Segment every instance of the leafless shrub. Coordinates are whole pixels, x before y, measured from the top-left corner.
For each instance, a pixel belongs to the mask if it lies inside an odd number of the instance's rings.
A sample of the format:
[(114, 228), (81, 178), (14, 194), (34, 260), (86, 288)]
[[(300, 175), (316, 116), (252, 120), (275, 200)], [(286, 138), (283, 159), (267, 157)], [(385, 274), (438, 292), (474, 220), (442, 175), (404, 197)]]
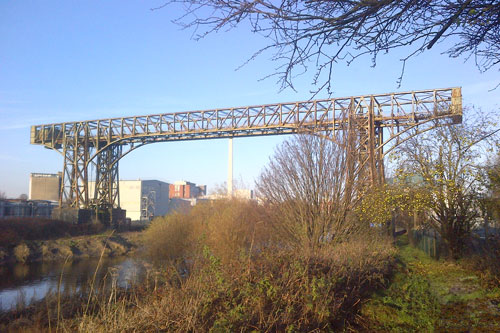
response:
[(257, 187), (259, 194), (264, 200), (270, 211), (272, 224), (279, 233), (283, 240), (302, 247), (315, 248), (322, 243), (341, 240), (346, 236), (355, 232), (361, 226), (354, 219), (348, 217), (357, 199), (359, 187), (357, 176), (356, 160), (350, 147), (352, 136), (343, 131), (337, 131), (334, 135), (327, 137), (316, 135), (298, 135), (284, 142), (277, 150), (258, 180)]
[(144, 233), (144, 241), (148, 257), (159, 260), (166, 259), (178, 259), (188, 254), (189, 250), (193, 245), (193, 224), (186, 214), (180, 213), (175, 213), (164, 217), (158, 217), (154, 219)]

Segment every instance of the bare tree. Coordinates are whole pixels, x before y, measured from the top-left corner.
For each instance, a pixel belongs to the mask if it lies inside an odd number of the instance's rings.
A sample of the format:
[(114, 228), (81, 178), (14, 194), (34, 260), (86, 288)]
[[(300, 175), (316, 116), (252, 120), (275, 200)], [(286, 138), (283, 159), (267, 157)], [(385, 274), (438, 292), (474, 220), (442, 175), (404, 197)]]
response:
[(314, 135), (298, 135), (286, 141), (278, 148), (258, 180), (257, 187), (259, 194), (269, 206), (272, 215), (271, 219), (275, 228), (283, 238), (289, 240), (291, 244), (313, 249), (318, 247), (321, 243), (342, 240), (344, 236), (354, 233), (358, 225), (350, 220), (348, 216), (357, 198), (356, 171), (356, 163), (347, 146), (351, 137), (346, 131), (337, 131), (334, 136), (327, 138)]
[(6, 192), (0, 191), (0, 199), (6, 199), (7, 197), (5, 193)]
[(315, 69), (314, 83), (319, 87), (316, 91), (326, 88), (330, 92), (334, 64), (341, 61), (348, 63), (363, 55), (370, 55), (374, 67), (380, 53), (386, 53), (395, 48), (404, 48), (407, 54), (402, 60), (402, 72), (398, 81), (401, 82), (407, 60), (446, 39), (452, 42), (445, 52), (451, 57), (472, 57), (481, 72), (491, 69), (500, 65), (500, 0), (452, 0), (434, 1), (424, 0), (338, 1), (322, 0), (302, 1), (284, 0), (280, 1), (260, 0), (169, 0), (163, 7), (176, 2), (184, 5), (185, 13), (175, 21), (187, 28), (195, 28), (199, 39), (211, 32), (232, 28), (248, 22), (252, 32), (260, 34), (270, 41), (268, 45), (254, 53), (251, 59), (267, 50), (274, 50), (273, 60), (282, 62), (275, 72), (269, 75), (278, 75), (282, 88), (293, 87), (293, 77), (306, 71), (311, 64)]
[(457, 257), (461, 255), (472, 228), (480, 216), (481, 210), (481, 197), (485, 190), (484, 183), (485, 176), (482, 159), (490, 148), (494, 147), (494, 140), (499, 131), (490, 120), (499, 116), (495, 115), (488, 117), (476, 113), (476, 117), (465, 119), (463, 124), (452, 126), (437, 127), (435, 130), (419, 135), (400, 145), (396, 154), (396, 162), (399, 166), (397, 172), (399, 179), (408, 183), (408, 179), (412, 179), (409, 185), (414, 189), (418, 188), (428, 194), (423, 197), (415, 198), (414, 209), (423, 204), (430, 212), (429, 217), (429, 224), (440, 234), (452, 256)]

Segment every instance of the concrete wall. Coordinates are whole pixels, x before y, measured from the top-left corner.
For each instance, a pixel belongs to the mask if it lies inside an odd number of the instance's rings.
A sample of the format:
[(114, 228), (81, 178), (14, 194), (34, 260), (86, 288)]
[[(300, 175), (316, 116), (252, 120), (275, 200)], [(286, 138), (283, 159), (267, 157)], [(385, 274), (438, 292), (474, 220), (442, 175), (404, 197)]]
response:
[(29, 192), (29, 200), (39, 200), (58, 201), (59, 199), (61, 180), (61, 174), (52, 174), (34, 173), (30, 173)]
[[(119, 180), (120, 204), (120, 208), (126, 210), (126, 217), (131, 219), (133, 221), (141, 220), (141, 213), (147, 213), (152, 214), (152, 216), (161, 216), (166, 215), (169, 211), (169, 184), (158, 180)], [(89, 182), (89, 192), (91, 197), (93, 198), (95, 182)], [(148, 208), (148, 201), (151, 204)]]
[(170, 199), (169, 209), (168, 214), (176, 212), (184, 213), (189, 211), (189, 210), (193, 205), (193, 201), (197, 199), (195, 199), (171, 198), (173, 199)]
[(141, 202), (142, 184), (142, 180), (119, 180), (120, 203), (120, 207), (126, 211), (126, 217), (132, 220), (140, 220), (141, 212)]

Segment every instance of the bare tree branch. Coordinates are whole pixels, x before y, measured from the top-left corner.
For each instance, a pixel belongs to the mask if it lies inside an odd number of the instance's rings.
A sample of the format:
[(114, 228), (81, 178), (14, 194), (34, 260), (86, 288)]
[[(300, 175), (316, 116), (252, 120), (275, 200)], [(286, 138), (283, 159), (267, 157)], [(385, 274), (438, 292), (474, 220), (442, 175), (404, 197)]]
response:
[(431, 48), (437, 43), (453, 37), (453, 44), (444, 52), (451, 57), (474, 57), (479, 71), (486, 71), (497, 67), (500, 63), (500, 0), (445, 0), (441, 1), (419, 0), (389, 0), (371, 1), (367, 0), (351, 1), (309, 0), (305, 1), (289, 0), (274, 1), (266, 0), (170, 0), (153, 11), (171, 5), (182, 4), (184, 12), (175, 22), (185, 28), (192, 28), (200, 32), (194, 38), (202, 38), (210, 33), (233, 28), (248, 21), (252, 32), (259, 34), (269, 40), (269, 44), (252, 55), (249, 61), (265, 51), (274, 50), (272, 59), (280, 63), (275, 72), (267, 76), (277, 76), (282, 89), (293, 86), (294, 79), (308, 70), (310, 64), (315, 64), (313, 83), (317, 88), (315, 92), (325, 89), (330, 92), (334, 64), (344, 60), (348, 65), (363, 55), (370, 55), (374, 67), (379, 53), (386, 53), (397, 48), (404, 48), (408, 55), (402, 59), (402, 73), (398, 83), (403, 79), (405, 63), (408, 59)]

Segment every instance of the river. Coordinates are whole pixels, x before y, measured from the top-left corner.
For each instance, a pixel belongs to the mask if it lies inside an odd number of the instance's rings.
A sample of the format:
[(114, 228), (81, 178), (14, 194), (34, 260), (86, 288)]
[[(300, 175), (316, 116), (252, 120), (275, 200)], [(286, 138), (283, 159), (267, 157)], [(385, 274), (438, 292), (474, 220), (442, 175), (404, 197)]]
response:
[[(98, 259), (92, 258), (65, 262), (38, 262), (22, 264), (9, 264), (0, 266), (0, 311), (7, 311), (17, 307), (21, 307), (42, 299), (50, 292), (55, 293), (59, 290), (61, 294), (75, 293), (83, 287), (89, 287), (95, 275), (95, 285), (99, 285), (104, 281), (110, 282), (114, 279), (120, 287), (126, 287), (133, 283), (141, 282), (147, 274), (143, 262), (139, 258), (122, 256), (122, 257), (103, 258), (100, 263)], [(96, 273), (98, 262), (99, 268)]]

